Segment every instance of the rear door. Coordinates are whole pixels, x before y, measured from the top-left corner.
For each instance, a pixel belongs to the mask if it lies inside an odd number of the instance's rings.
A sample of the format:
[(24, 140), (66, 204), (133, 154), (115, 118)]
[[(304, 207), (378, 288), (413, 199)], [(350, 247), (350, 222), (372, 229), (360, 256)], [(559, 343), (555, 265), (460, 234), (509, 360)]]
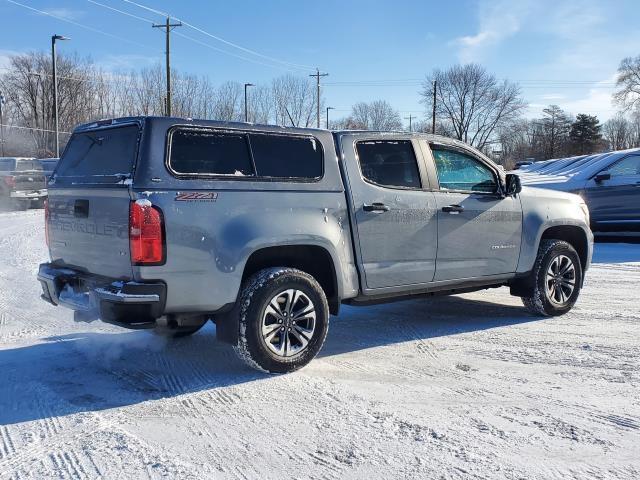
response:
[(631, 155), (620, 160), (598, 173), (608, 173), (612, 178), (597, 183), (593, 178), (588, 181), (583, 194), (590, 211), (592, 222), (600, 229), (614, 228), (619, 229), (635, 229), (640, 228), (640, 155)]
[(140, 129), (136, 123), (120, 126), (84, 131), (73, 135), (49, 183), (49, 228), (50, 252), (52, 260), (68, 266), (78, 267), (91, 273), (117, 278), (130, 278), (132, 273), (128, 234), (130, 194), (129, 186), (137, 157)]
[(522, 225), (522, 211), (519, 197), (503, 197), (499, 192), (499, 179), (497, 170), (469, 151), (450, 146), (432, 144), (430, 147), (436, 171), (439, 188), (435, 193), (438, 215), (438, 247), (435, 280), (440, 281), (474, 278), (515, 272), (520, 252)]
[(427, 283), (433, 281), (437, 244), (437, 222), (434, 198), (429, 186), (417, 142), (409, 138), (369, 139), (355, 135), (345, 135), (341, 139), (349, 187), (352, 198), (352, 213), (355, 220), (354, 233), (359, 259), (358, 264), (365, 280), (367, 289), (375, 289)]

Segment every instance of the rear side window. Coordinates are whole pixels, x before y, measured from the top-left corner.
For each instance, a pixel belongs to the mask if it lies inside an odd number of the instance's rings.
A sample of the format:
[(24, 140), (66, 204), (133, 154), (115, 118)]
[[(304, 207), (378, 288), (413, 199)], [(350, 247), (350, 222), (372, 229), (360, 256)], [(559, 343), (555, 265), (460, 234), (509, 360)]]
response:
[(237, 132), (185, 128), (175, 130), (170, 137), (169, 165), (172, 171), (180, 175), (224, 175), (248, 177), (293, 179), (308, 180), (322, 177), (323, 155), (319, 143), (313, 137), (249, 132)]
[(619, 161), (609, 168), (608, 171), (612, 176), (633, 176), (640, 175), (640, 156), (629, 156)]
[(249, 136), (258, 176), (267, 177), (312, 179), (322, 177), (323, 155), (319, 144), (313, 137), (264, 134), (251, 134)]
[(365, 179), (374, 184), (388, 187), (413, 188), (417, 189), (421, 188), (421, 183), (417, 161), (411, 141), (407, 140), (387, 141), (366, 141), (357, 143), (356, 148), (362, 173)]
[(64, 180), (66, 178), (75, 183), (117, 183), (131, 176), (137, 153), (139, 130), (137, 125), (119, 127), (76, 133), (72, 136), (67, 146), (56, 170), (56, 179)]
[(225, 175), (254, 176), (254, 171), (246, 135), (242, 134), (222, 133), (213, 131), (193, 130), (184, 129), (175, 131), (171, 136), (170, 166), (176, 173), (183, 174)]

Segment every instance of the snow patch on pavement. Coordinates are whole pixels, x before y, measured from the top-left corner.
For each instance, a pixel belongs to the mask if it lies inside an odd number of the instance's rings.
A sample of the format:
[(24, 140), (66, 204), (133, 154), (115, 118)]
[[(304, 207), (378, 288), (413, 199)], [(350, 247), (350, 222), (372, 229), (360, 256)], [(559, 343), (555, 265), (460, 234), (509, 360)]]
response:
[(72, 312), (43, 303), (35, 276), (39, 262), (46, 260), (41, 209), (24, 212), (0, 214), (0, 478), (116, 478), (124, 473), (130, 478), (454, 478), (608, 478), (635, 479), (640, 477), (640, 313), (634, 294), (640, 283), (640, 245), (597, 244), (594, 267), (587, 273), (585, 289), (572, 313), (556, 318), (533, 318), (505, 288), (457, 296), (423, 299), (364, 308), (344, 307), (339, 318), (333, 318), (326, 343), (318, 358), (298, 373), (280, 376), (263, 375), (245, 367), (227, 345), (216, 342), (213, 324), (189, 338), (168, 341), (147, 331), (127, 331), (100, 322), (74, 323)]

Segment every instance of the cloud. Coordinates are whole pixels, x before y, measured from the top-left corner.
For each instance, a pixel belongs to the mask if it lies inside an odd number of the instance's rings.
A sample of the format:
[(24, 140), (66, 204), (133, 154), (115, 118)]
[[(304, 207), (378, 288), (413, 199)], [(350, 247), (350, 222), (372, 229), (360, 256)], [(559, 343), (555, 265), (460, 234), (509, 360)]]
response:
[(521, 29), (524, 21), (529, 14), (533, 5), (532, 0), (524, 0), (517, 2), (505, 0), (481, 0), (478, 6), (479, 18), (479, 25), (478, 32), (473, 35), (469, 35), (456, 38), (450, 43), (458, 48), (458, 56), (461, 63), (480, 62), (490, 47), (495, 47), (508, 38), (518, 33)]
[(551, 94), (547, 94), (541, 95), (538, 97), (542, 100), (551, 101), (558, 100), (562, 100), (566, 98), (566, 96), (562, 94), (552, 93)]
[[(555, 95), (541, 95), (540, 98), (544, 100), (556, 100), (552, 103), (558, 104), (566, 113), (573, 115), (584, 113), (598, 116), (599, 120), (603, 122), (615, 115), (616, 110), (612, 102), (612, 93), (615, 88), (611, 83), (615, 81), (616, 73), (596, 83), (582, 95), (572, 95), (570, 99), (563, 95), (556, 95), (563, 98), (547, 98)], [(529, 103), (528, 118), (539, 118), (542, 114), (542, 110), (548, 106), (548, 104), (542, 103)]]
[(52, 16), (65, 19), (74, 21), (80, 19), (84, 16), (85, 12), (80, 10), (76, 10), (62, 7), (60, 8), (56, 8), (44, 9), (43, 12)]
[(16, 55), (20, 54), (21, 52), (10, 50), (0, 50), (0, 75), (10, 67), (10, 57)]

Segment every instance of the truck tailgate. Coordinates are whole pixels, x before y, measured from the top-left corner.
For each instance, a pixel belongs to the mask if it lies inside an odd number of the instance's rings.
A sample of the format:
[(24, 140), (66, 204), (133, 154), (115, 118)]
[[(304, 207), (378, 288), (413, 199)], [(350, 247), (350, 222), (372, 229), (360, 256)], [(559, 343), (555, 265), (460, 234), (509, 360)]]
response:
[(14, 173), (15, 183), (14, 191), (33, 191), (46, 189), (46, 180), (44, 172), (42, 170), (38, 171), (34, 170), (32, 171), (18, 171)]
[(93, 274), (117, 278), (132, 278), (132, 272), (128, 231), (130, 194), (127, 187), (95, 188), (56, 189), (49, 192), (49, 246), (52, 261), (83, 270)]

